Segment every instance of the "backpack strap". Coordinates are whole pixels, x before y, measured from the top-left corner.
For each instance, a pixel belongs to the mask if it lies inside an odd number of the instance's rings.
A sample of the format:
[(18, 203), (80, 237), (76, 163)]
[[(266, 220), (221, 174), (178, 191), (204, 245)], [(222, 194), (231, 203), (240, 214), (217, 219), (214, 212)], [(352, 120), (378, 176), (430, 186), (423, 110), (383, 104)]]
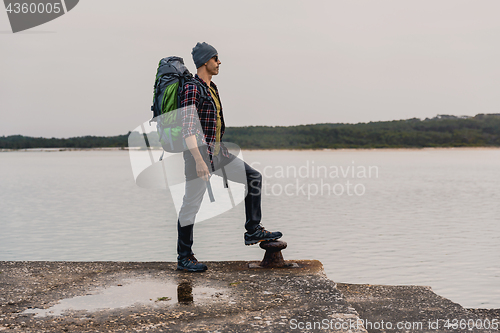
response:
[(209, 99), (208, 96), (208, 92), (206, 88), (199, 82), (195, 79), (192, 81), (197, 85), (198, 89), (200, 92), (200, 98), (198, 102), (197, 109), (198, 109), (198, 111), (205, 101)]
[(154, 88), (153, 101), (153, 105), (151, 106), (151, 110), (153, 113), (153, 117), (151, 121), (150, 119), (150, 123), (155, 117), (159, 116), (158, 111), (154, 111), (159, 109), (159, 107), (157, 105), (158, 94), (159, 90), (159, 85), (161, 78), (164, 75), (160, 75), (162, 76), (157, 77), (155, 81)]

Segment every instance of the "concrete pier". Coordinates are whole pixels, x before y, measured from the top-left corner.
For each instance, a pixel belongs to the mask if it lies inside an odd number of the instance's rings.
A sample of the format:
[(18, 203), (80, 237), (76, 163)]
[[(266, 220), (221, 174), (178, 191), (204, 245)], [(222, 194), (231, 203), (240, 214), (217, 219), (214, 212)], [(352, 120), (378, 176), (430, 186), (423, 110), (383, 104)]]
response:
[[(189, 273), (175, 270), (176, 263), (155, 262), (0, 262), (0, 332), (233, 332), (438, 332), (461, 331), (442, 327), (446, 319), (473, 319), (477, 321), (499, 319), (499, 310), (468, 310), (433, 293), (430, 288), (414, 286), (403, 287), (337, 284), (326, 278), (320, 261), (308, 260), (294, 260), (298, 268), (251, 269), (248, 262), (207, 262), (209, 270), (202, 273)], [(399, 322), (423, 322), (423, 327), (380, 329), (381, 320), (394, 326)], [(466, 332), (499, 332), (494, 329), (473, 329)], [(435, 329), (430, 327), (436, 320), (441, 327)], [(373, 324), (379, 323), (378, 330)]]

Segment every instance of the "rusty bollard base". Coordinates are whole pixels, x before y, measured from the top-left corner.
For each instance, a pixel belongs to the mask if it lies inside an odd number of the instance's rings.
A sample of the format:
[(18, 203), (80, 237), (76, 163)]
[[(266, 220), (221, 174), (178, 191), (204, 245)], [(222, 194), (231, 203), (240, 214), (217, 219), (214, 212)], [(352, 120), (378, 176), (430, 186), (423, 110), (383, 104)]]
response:
[(259, 243), (260, 247), (265, 250), (266, 250), (264, 258), (260, 263), (261, 264), (251, 263), (249, 264), (249, 268), (299, 268), (298, 264), (294, 263), (286, 263), (282, 255), (281, 251), (287, 247), (287, 243), (283, 241), (264, 241)]

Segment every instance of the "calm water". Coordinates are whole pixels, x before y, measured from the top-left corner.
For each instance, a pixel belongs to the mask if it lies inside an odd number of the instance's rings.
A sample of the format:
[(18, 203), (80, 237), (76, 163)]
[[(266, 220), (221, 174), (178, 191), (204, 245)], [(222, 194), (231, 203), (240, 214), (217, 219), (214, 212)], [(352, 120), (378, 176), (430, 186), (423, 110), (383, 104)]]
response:
[[(263, 202), (263, 224), (269, 229), (281, 229), (289, 247), (283, 252), (285, 259), (317, 259), (323, 262), (328, 277), (337, 282), (381, 284), (414, 284), (431, 286), (435, 292), (467, 307), (500, 308), (500, 149), (427, 149), (421, 150), (259, 151), (243, 151), (244, 159), (266, 175)], [(0, 152), (0, 260), (61, 260), (176, 261), (176, 214), (170, 193), (164, 190), (149, 190), (135, 186), (127, 151), (65, 151), (61, 152)], [(199, 260), (260, 260), (264, 254), (260, 248), (243, 246), (243, 204), (232, 210), (195, 226), (195, 252)]]

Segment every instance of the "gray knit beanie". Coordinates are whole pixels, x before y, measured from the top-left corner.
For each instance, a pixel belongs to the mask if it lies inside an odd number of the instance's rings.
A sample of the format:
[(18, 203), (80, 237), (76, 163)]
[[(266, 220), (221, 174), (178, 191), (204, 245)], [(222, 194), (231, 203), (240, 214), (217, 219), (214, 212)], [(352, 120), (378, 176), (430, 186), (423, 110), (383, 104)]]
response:
[(202, 43), (198, 42), (194, 48), (192, 50), (192, 55), (196, 68), (200, 67), (207, 62), (213, 57), (218, 54), (217, 50), (212, 46), (204, 42)]

